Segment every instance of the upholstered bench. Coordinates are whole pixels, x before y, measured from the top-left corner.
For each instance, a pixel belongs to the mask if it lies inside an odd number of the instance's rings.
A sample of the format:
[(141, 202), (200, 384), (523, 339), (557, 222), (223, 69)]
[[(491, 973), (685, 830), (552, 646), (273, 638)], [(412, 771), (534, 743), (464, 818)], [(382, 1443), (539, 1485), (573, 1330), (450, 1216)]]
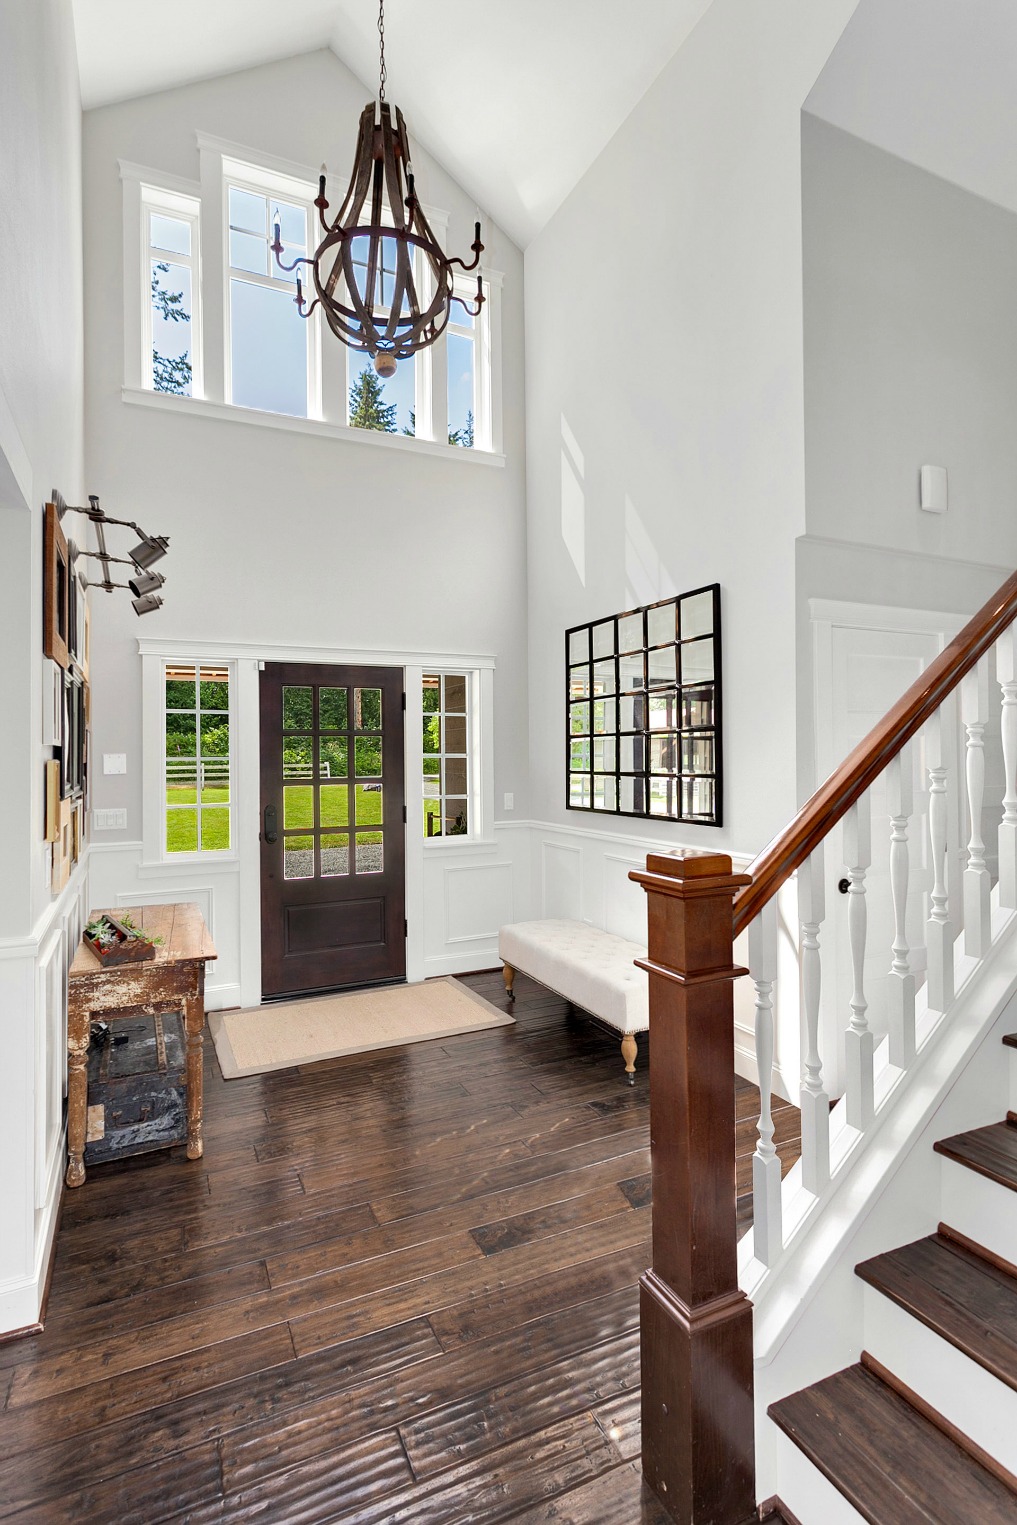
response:
[(628, 1083), (633, 1084), (637, 1046), (635, 1034), (649, 1030), (647, 974), (635, 966), (635, 959), (646, 957), (646, 948), (588, 924), (569, 920), (541, 920), (505, 925), (499, 931), (499, 953), (504, 965), (503, 975), (507, 995), (513, 999), (515, 971), (520, 970), (623, 1034), (621, 1048)]

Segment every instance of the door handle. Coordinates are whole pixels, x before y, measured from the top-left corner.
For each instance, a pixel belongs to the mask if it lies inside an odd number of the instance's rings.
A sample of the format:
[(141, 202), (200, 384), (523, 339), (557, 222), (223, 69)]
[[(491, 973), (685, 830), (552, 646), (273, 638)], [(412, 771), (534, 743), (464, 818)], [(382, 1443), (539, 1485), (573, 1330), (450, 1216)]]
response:
[(273, 844), (278, 840), (277, 815), (277, 806), (269, 804), (264, 808), (264, 823), (263, 838), (266, 843)]

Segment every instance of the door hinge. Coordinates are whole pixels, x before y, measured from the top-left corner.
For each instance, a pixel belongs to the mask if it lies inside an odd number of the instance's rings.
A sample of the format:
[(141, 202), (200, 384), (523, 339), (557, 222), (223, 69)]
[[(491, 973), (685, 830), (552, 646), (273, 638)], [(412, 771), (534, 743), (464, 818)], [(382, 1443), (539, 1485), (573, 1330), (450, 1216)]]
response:
[(408, 921), (404, 919), (404, 937), (408, 937)]
[(408, 820), (407, 806), (404, 805), (402, 811), (403, 823), (406, 824)]
[(405, 690), (402, 694), (402, 710), (405, 712), (407, 705), (407, 696)]

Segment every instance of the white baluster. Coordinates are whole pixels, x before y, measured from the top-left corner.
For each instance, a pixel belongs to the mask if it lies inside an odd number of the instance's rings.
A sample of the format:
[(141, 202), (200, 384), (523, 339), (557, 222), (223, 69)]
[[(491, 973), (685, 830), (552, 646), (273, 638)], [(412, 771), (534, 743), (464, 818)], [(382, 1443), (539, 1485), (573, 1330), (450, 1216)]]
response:
[(910, 951), (906, 936), (906, 916), (910, 861), (909, 857), (908, 826), (914, 803), (914, 782), (912, 749), (909, 743), (890, 763), (887, 770), (887, 800), (891, 824), (890, 855), (890, 877), (894, 919), (893, 959), (887, 985), (890, 1061), (897, 1066), (906, 1067), (914, 1057), (916, 1049), (915, 1028), (915, 976), (910, 967)]
[(819, 933), (825, 914), (824, 854), (821, 843), (800, 868), (797, 877), (801, 943), (802, 1004), (805, 1022), (805, 1066), (800, 1093), (802, 1148), (802, 1182), (805, 1189), (819, 1195), (830, 1179), (829, 1118), (829, 1098), (823, 1085), (821, 1057), (819, 1051), (819, 1027), (821, 980)]
[(756, 991), (755, 1016), (755, 1044), (761, 1105), (757, 1144), (753, 1159), (753, 1240), (755, 1256), (767, 1266), (774, 1264), (782, 1249), (781, 1165), (773, 1142), (774, 1126), (772, 1116), (772, 1077), (774, 1042), (772, 991), (777, 969), (777, 909), (775, 899), (771, 899), (751, 924), (749, 930), (749, 964)]
[(853, 987), (850, 1003), (852, 1012), (851, 1021), (846, 1033), (846, 1101), (847, 1121), (856, 1128), (864, 1129), (874, 1118), (874, 1083), (873, 1070), (874, 1038), (867, 1021), (867, 1003), (864, 993), (864, 964), (867, 920), (865, 876), (871, 860), (870, 800), (866, 792), (845, 816), (844, 852), (849, 881), (848, 908)]
[(989, 688), (988, 658), (984, 656), (962, 681), (961, 691), (962, 716), (966, 733), (966, 778), (970, 824), (967, 865), (963, 874), (964, 952), (977, 958), (984, 957), (990, 945), (990, 875), (985, 859), (985, 846), (982, 836), (982, 815), (985, 767), (984, 752), (984, 733), (988, 720)]
[(942, 706), (927, 723), (926, 741), (929, 782), (929, 819), (931, 862), (934, 879), (931, 895), (931, 910), (927, 925), (928, 975), (928, 1002), (930, 1009), (942, 1012), (952, 1003), (954, 994), (953, 928), (950, 922), (946, 878), (947, 826), (947, 727)]
[(1002, 908), (1017, 909), (1017, 626), (1011, 625), (996, 643), (995, 650), (997, 678), (1002, 691), (1001, 734), (1005, 776), (1004, 813), (998, 832), (999, 874), (999, 903)]

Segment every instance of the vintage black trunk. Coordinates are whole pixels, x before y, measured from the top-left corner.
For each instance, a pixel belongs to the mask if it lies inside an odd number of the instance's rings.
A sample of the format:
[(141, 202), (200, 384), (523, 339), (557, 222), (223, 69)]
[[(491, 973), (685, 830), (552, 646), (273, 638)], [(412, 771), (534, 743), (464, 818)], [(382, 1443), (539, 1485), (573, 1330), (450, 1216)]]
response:
[(179, 1010), (153, 1014), (140, 1011), (117, 1017), (109, 1026), (104, 1039), (93, 1034), (88, 1057), (88, 1119), (85, 1162), (90, 1165), (183, 1142), (187, 1135), (184, 1016)]

